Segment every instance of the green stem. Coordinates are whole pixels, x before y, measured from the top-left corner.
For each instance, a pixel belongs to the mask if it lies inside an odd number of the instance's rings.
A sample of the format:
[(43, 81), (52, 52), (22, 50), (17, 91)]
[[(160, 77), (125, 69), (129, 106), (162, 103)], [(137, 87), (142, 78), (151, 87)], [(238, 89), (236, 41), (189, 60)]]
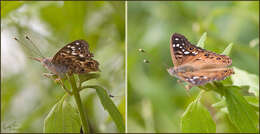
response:
[(76, 85), (75, 79), (73, 75), (72, 76), (68, 76), (70, 82), (72, 86), (72, 91), (77, 105), (80, 115), (83, 128), (84, 133), (86, 133), (90, 132), (90, 128), (87, 120), (86, 115), (84, 112), (83, 107), (80, 96), (78, 89)]

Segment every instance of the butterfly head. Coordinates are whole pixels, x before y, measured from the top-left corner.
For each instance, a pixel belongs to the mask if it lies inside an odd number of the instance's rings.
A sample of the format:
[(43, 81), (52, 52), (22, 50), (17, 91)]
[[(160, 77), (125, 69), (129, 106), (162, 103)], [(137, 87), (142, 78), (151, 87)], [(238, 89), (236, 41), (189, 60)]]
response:
[(176, 72), (174, 68), (175, 67), (169, 67), (171, 68), (167, 68), (168, 73), (172, 76), (177, 76), (175, 75), (176, 73)]
[(51, 60), (50, 58), (46, 58), (42, 59), (41, 63), (46, 66), (51, 66), (52, 65)]

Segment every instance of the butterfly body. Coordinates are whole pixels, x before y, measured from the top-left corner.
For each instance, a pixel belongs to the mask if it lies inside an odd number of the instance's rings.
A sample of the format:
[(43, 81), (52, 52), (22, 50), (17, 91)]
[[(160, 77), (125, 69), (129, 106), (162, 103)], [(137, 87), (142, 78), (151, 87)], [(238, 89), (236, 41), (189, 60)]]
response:
[(174, 66), (174, 67), (167, 69), (170, 75), (174, 76), (184, 81), (189, 83), (189, 85), (196, 86), (203, 85), (209, 82), (217, 80), (222, 80), (234, 73), (232, 69), (227, 67), (231, 65), (232, 61), (228, 56), (224, 55), (217, 54), (206, 50), (196, 46), (190, 43), (183, 35), (176, 33), (172, 35), (170, 43), (170, 48), (172, 59)]
[(99, 71), (99, 63), (95, 60), (92, 58), (93, 54), (89, 52), (88, 47), (89, 47), (87, 42), (83, 40), (77, 40), (73, 42), (68, 44), (62, 48), (57, 52), (53, 58), (32, 58), (42, 63), (44, 67), (54, 74), (59, 75), (57, 76), (63, 77), (66, 73), (73, 74), (71, 73), (77, 74), (81, 74), (91, 72)]

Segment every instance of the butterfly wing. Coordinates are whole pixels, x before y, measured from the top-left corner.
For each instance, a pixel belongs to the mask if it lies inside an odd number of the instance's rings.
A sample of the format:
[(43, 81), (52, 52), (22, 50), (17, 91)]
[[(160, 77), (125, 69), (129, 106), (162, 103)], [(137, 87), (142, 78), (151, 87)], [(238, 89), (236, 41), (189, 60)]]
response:
[(170, 43), (170, 48), (173, 64), (174, 64), (174, 68), (177, 68), (178, 66), (182, 66), (186, 65), (191, 66), (198, 69), (207, 68), (220, 67), (224, 67), (228, 66), (232, 64), (232, 61), (228, 56), (216, 54), (217, 53), (211, 52), (196, 46), (190, 43), (183, 35), (175, 33), (175, 34), (172, 35)]
[(196, 86), (203, 85), (209, 82), (217, 80), (223, 80), (227, 77), (234, 73), (233, 69), (229, 68), (216, 68), (212, 69), (206, 69), (193, 72), (180, 72), (176, 73), (176, 76), (184, 81), (185, 81), (192, 85)]
[(52, 64), (53, 64), (59, 69), (58, 72), (66, 72), (79, 74), (80, 73), (85, 73), (95, 71), (99, 71), (99, 67), (98, 69), (99, 64), (96, 60), (92, 59), (93, 55), (94, 54), (90, 53), (88, 44), (86, 41), (82, 40), (77, 40), (68, 44), (58, 51), (52, 60)]

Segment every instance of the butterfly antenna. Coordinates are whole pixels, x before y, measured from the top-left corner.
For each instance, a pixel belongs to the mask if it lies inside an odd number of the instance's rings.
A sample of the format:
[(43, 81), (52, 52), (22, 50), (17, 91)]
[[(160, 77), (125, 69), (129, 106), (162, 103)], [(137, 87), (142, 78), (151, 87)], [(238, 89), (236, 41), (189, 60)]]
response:
[(37, 51), (42, 58), (44, 58), (43, 54), (41, 52), (32, 40), (27, 36), (24, 37), (32, 44), (34, 48), (36, 48)]
[[(14, 36), (14, 40), (16, 40), (16, 41), (27, 49), (33, 52), (34, 54), (39, 55), (35, 50), (31, 48), (26, 45), (25, 44), (24, 42), (15, 37)], [(40, 56), (43, 58), (44, 58), (41, 54)], [(29, 56), (29, 58), (30, 58), (30, 57)]]

